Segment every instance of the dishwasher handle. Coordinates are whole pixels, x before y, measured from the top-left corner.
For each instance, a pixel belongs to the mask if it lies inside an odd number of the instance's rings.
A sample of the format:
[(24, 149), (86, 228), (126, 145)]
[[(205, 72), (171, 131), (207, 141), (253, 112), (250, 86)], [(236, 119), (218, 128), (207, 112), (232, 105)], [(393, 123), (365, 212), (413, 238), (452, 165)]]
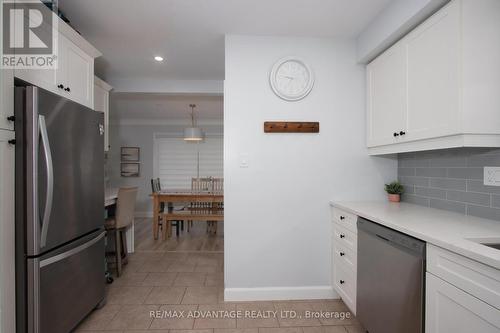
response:
[(380, 239), (393, 245), (405, 248), (421, 257), (425, 257), (425, 247), (426, 243), (423, 241), (392, 229), (386, 227), (366, 219), (359, 217), (357, 223), (359, 229)]

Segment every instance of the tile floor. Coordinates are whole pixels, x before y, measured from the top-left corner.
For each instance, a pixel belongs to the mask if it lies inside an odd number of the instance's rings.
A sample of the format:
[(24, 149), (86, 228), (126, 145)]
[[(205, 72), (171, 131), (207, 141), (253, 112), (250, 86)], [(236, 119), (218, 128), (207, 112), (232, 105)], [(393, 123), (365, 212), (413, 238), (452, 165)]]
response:
[[(216, 238), (223, 238), (222, 231), (217, 235), (206, 235), (202, 224), (188, 235), (186, 231), (179, 239), (167, 241), (183, 244), (179, 249), (172, 245), (158, 244), (151, 241), (150, 222), (145, 218), (136, 225), (137, 240), (136, 253), (130, 256), (128, 264), (124, 267), (123, 274), (107, 287), (107, 304), (102, 308), (94, 311), (77, 327), (76, 332), (85, 333), (141, 333), (145, 332), (170, 333), (359, 333), (364, 331), (353, 317), (347, 319), (331, 318), (305, 318), (306, 311), (314, 313), (323, 312), (337, 312), (341, 314), (349, 311), (341, 300), (252, 302), (223, 302), (223, 253), (217, 249), (222, 242)], [(195, 242), (202, 251), (183, 251), (182, 247), (192, 249)], [(215, 314), (211, 319), (200, 315), (208, 313)], [(206, 244), (220, 244), (207, 250)], [(295, 318), (286, 314), (296, 314)]]

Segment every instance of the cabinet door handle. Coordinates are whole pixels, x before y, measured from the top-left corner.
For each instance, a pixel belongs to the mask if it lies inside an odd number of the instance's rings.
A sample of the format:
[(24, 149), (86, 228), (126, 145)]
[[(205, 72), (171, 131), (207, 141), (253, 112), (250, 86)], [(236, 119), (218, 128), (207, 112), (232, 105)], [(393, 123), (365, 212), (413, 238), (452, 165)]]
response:
[(10, 139), (12, 140), (8, 140), (8, 143), (12, 145), (15, 145), (16, 144), (16, 140), (14, 139)]
[(339, 256), (344, 256), (346, 254), (343, 252), (338, 253), (341, 255)]
[(63, 84), (59, 84), (57, 87), (61, 89), (64, 89), (64, 85)]
[(70, 88), (68, 87), (64, 89), (65, 91), (70, 92)]
[(344, 284), (346, 282), (343, 280), (339, 280), (340, 284)]
[(399, 136), (399, 134), (395, 132), (393, 134), (394, 138), (395, 137)]
[(344, 234), (340, 234), (340, 238), (345, 238), (345, 235)]
[(345, 216), (340, 216), (340, 220), (344, 220), (345, 218)]
[(7, 120), (13, 122), (15, 121), (15, 116), (11, 115), (13, 116), (9, 116), (8, 115)]
[(401, 136), (407, 134), (403, 131), (399, 131), (401, 132), (399, 133)]

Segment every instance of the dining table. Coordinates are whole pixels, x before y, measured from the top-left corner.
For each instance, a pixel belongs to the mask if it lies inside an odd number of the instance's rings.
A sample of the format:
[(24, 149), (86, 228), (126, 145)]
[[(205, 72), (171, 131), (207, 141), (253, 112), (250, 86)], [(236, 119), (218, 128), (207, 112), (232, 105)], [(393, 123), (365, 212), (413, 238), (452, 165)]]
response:
[(153, 202), (153, 235), (154, 239), (158, 239), (159, 227), (159, 223), (161, 203), (170, 210), (172, 210), (175, 204), (207, 203), (224, 203), (224, 195), (222, 191), (198, 191), (186, 189), (166, 189), (161, 191), (153, 193), (151, 195)]

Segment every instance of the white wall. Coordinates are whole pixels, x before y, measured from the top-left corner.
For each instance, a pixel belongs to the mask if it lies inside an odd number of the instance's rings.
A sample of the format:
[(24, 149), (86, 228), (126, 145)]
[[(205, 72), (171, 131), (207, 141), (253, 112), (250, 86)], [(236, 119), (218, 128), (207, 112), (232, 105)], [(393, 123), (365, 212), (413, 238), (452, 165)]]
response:
[[(396, 178), (396, 159), (369, 157), (365, 145), (365, 68), (356, 64), (356, 41), (337, 41), (329, 39), (239, 36), (226, 36), (226, 65), (224, 125), (225, 159), (225, 295), (228, 300), (256, 299), (319, 298), (335, 296), (330, 286), (331, 254), (330, 244), (331, 226), (328, 200), (385, 199), (383, 183)], [(287, 55), (296, 55), (306, 60), (315, 72), (316, 82), (311, 94), (302, 101), (288, 102), (281, 100), (272, 93), (268, 81), (269, 71), (276, 60)], [(320, 122), (320, 134), (263, 134), (263, 122), (267, 120), (299, 120)], [(240, 154), (248, 154), (249, 168), (239, 168)]]

